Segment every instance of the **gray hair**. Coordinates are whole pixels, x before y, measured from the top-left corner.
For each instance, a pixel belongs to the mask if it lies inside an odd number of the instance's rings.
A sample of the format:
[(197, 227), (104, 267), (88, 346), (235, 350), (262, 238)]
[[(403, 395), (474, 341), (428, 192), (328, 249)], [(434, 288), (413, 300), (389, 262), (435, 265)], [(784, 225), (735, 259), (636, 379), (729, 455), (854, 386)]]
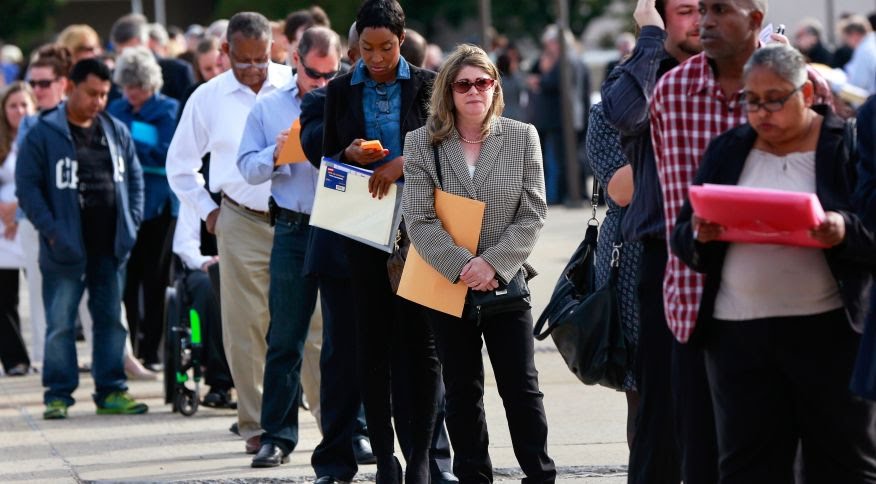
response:
[(218, 19), (212, 23), (206, 28), (205, 33), (206, 36), (211, 36), (221, 40), (225, 39), (226, 32), (228, 28), (229, 20), (227, 19)]
[(165, 46), (169, 41), (169, 36), (168, 32), (162, 24), (156, 23), (148, 24), (148, 35), (150, 39), (156, 43), (161, 46)]
[(269, 41), (272, 39), (272, 31), (270, 23), (266, 17), (259, 13), (253, 12), (239, 12), (231, 17), (228, 24), (226, 38), (228, 42), (231, 42), (233, 34), (240, 33), (244, 38), (251, 39), (263, 39)]
[(137, 37), (144, 45), (148, 40), (148, 35), (147, 20), (143, 15), (137, 14), (129, 14), (118, 18), (111, 28), (110, 37), (111, 41), (116, 45), (126, 44)]
[(792, 47), (782, 44), (771, 44), (756, 50), (749, 59), (744, 68), (743, 77), (747, 78), (751, 71), (759, 67), (767, 68), (783, 79), (795, 86), (801, 86), (808, 78), (805, 58), (799, 51)]
[(145, 47), (126, 48), (117, 59), (113, 79), (115, 83), (121, 86), (140, 86), (145, 89), (155, 92), (159, 92), (163, 85), (162, 71), (153, 54)]
[(317, 52), (319, 57), (326, 57), (332, 50), (340, 59), (341, 55), (341, 44), (339, 35), (330, 29), (325, 27), (313, 27), (306, 29), (302, 34), (298, 46), (298, 52), (299, 56), (302, 60), (307, 54), (313, 50)]

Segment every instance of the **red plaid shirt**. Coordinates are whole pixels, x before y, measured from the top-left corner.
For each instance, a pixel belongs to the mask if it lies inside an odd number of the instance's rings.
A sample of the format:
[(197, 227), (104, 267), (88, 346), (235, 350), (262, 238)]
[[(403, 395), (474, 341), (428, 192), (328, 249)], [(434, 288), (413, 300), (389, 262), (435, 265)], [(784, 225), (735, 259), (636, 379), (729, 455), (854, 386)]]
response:
[[(650, 107), (651, 130), (659, 180), (662, 190), (667, 240), (669, 240), (679, 213), (687, 197), (688, 189), (698, 169), (702, 157), (712, 139), (722, 133), (747, 121), (747, 115), (741, 101), (742, 91), (728, 95), (723, 92), (705, 55), (701, 53), (664, 75), (656, 85)], [(667, 322), (676, 339), (683, 343), (688, 340), (695, 326), (703, 288), (704, 276), (691, 270), (670, 251), (664, 280), (663, 291)], [(830, 103), (832, 99), (829, 86), (817, 73), (810, 69), (809, 76), (816, 86), (816, 103)]]

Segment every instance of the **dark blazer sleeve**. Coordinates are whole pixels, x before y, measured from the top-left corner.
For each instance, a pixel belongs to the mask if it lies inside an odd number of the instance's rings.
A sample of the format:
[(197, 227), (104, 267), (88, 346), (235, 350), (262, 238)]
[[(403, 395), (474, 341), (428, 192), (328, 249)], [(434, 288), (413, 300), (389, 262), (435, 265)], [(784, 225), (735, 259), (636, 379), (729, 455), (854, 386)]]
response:
[(346, 161), (343, 155), (345, 149), (356, 136), (343, 131), (341, 127), (345, 114), (343, 108), (348, 102), (344, 92), (349, 90), (349, 76), (345, 75), (330, 82), (327, 87), (324, 112), (323, 145), (322, 152), (337, 161)]
[(876, 230), (876, 96), (871, 96), (858, 112), (857, 117), (857, 149), (858, 153), (857, 176), (857, 183), (853, 197), (856, 210), (864, 224), (871, 230)]
[(323, 119), (325, 106), (326, 92), (326, 88), (320, 88), (310, 92), (302, 98), (300, 120), (301, 130), (300, 134), (302, 147), (305, 154), (312, 165), (319, 168), (321, 162), (323, 143), (324, 120)]

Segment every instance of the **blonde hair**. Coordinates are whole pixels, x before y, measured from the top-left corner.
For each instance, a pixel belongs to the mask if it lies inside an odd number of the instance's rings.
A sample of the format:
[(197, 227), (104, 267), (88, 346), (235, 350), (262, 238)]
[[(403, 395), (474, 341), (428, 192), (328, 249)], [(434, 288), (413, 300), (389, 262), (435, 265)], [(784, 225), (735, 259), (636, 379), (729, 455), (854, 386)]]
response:
[(17, 128), (12, 126), (6, 116), (6, 105), (12, 95), (19, 92), (23, 92), (30, 99), (32, 106), (36, 106), (36, 99), (29, 85), (22, 81), (16, 81), (0, 89), (0, 109), (2, 113), (0, 121), (0, 167), (4, 164), (7, 157), (11, 150), (17, 134)]
[(484, 71), (495, 80), (493, 101), (481, 127), (481, 138), (488, 134), (490, 124), (494, 118), (501, 116), (504, 106), (500, 75), (497, 68), (483, 49), (472, 44), (460, 44), (446, 59), (434, 83), (431, 97), (430, 114), (426, 124), (433, 145), (437, 145), (450, 137), (455, 129), (455, 107), (451, 85), (462, 68), (468, 66), (480, 69)]
[(66, 47), (71, 53), (75, 55), (78, 49), (90, 40), (94, 40), (97, 45), (100, 46), (100, 37), (94, 29), (88, 25), (84, 24), (74, 24), (67, 27), (59, 34), (57, 42)]

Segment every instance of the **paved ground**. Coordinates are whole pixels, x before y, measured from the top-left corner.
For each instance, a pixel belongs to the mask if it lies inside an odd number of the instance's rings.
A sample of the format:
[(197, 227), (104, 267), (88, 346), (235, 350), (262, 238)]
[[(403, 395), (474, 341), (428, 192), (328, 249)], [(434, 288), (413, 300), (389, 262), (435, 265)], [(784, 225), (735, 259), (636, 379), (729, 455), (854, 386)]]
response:
[[(191, 418), (172, 413), (164, 402), (161, 382), (130, 382), (131, 393), (150, 405), (150, 412), (143, 416), (97, 416), (90, 395), (94, 383), (84, 374), (67, 421), (42, 421), (42, 391), (38, 374), (20, 378), (0, 377), (0, 482), (161, 481), (206, 482), (306, 482), (314, 477), (308, 459), (320, 436), (311, 415), (301, 412), (300, 443), (289, 464), (274, 469), (258, 470), (249, 468), (250, 456), (243, 454), (243, 442), (226, 430), (235, 418), (233, 412), (202, 408)], [(626, 404), (622, 393), (581, 385), (566, 368), (550, 341), (538, 343), (536, 358), (549, 424), (549, 450), (559, 467), (561, 482), (619, 483), (625, 481), (628, 452), (625, 437)], [(582, 237), (589, 210), (552, 208), (545, 229), (531, 261), (542, 274), (532, 282), (536, 316), (546, 303), (560, 270)], [(491, 453), (498, 481), (520, 480), (521, 476), (512, 451), (501, 404), (492, 377), (489, 373), (485, 402), (491, 437)], [(356, 481), (373, 481), (375, 466), (362, 466)], [(27, 317), (26, 299), (23, 294), (22, 316)]]

